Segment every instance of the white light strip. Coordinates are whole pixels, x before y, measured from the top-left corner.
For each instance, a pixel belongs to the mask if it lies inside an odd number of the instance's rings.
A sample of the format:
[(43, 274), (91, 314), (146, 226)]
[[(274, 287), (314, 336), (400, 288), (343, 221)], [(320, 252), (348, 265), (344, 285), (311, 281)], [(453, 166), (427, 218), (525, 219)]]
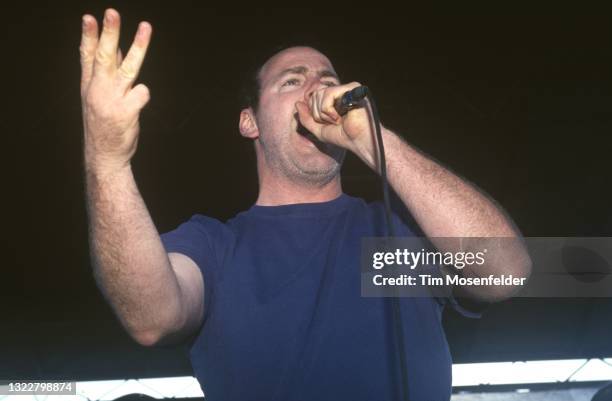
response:
[(539, 361), (460, 364), (453, 364), (453, 387), (485, 385), (514, 385), (536, 383), (582, 382), (612, 380), (612, 358), (604, 359), (549, 360)]
[(89, 400), (106, 401), (110, 401), (125, 395), (133, 393), (139, 393), (148, 395), (157, 399), (170, 398), (188, 398), (203, 397), (203, 393), (197, 380), (193, 377), (189, 376), (183, 377), (157, 378), (151, 379), (103, 381), (83, 382), (77, 382), (77, 395), (84, 396)]
[[(612, 358), (600, 359), (546, 360), (542, 361), (453, 364), (453, 387), (459, 387), (485, 385), (519, 385), (535, 383), (583, 382), (596, 381), (605, 381), (612, 380)], [(157, 399), (172, 398), (190, 398), (203, 397), (203, 393), (196, 379), (190, 376), (165, 378), (78, 382), (76, 387), (77, 395), (71, 396), (4, 396), (0, 395), (0, 401), (111, 401), (124, 395), (135, 393), (145, 394)]]

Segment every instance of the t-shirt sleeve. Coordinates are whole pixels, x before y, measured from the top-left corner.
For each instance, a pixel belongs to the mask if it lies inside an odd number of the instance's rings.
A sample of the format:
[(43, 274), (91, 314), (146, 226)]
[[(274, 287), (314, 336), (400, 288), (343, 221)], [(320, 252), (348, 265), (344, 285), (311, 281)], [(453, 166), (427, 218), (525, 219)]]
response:
[(176, 229), (162, 234), (161, 239), (167, 253), (179, 253), (187, 256), (194, 261), (202, 273), (204, 282), (204, 318), (206, 318), (208, 309), (217, 283), (219, 279), (220, 271), (223, 261), (224, 253), (223, 244), (227, 244), (226, 237), (228, 231), (224, 224), (217, 220), (200, 215), (194, 215), (187, 221), (179, 225)]

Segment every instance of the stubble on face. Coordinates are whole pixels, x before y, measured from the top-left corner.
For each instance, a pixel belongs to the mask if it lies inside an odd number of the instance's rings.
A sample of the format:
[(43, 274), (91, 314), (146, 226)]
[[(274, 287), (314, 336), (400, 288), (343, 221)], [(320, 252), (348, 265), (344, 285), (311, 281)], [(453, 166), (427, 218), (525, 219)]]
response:
[[(272, 90), (262, 96), (260, 106), (256, 116), (259, 131), (259, 146), (267, 165), (277, 174), (281, 174), (293, 181), (308, 185), (317, 186), (328, 184), (339, 174), (345, 154), (344, 150), (336, 146), (324, 143), (316, 139), (313, 134), (300, 124), (294, 106), (296, 99), (291, 98), (291, 102), (282, 101), (281, 97), (286, 95), (279, 95)], [(260, 76), (263, 84), (262, 91), (270, 90), (266, 85), (268, 77), (283, 69), (297, 65), (308, 64), (313, 67), (322, 67), (333, 68), (327, 58), (316, 50), (308, 48), (292, 48), (281, 52), (270, 59), (263, 67)]]

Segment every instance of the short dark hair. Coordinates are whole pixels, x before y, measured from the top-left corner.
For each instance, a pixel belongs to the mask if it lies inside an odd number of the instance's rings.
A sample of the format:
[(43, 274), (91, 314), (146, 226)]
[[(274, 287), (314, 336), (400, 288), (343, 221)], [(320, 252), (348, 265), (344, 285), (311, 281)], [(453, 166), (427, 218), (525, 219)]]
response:
[(256, 114), (259, 107), (259, 102), (261, 87), (260, 75), (263, 67), (273, 56), (287, 49), (294, 47), (308, 47), (319, 50), (322, 47), (318, 44), (292, 43), (285, 43), (267, 47), (251, 57), (252, 63), (246, 69), (246, 73), (244, 77), (240, 95), (241, 107), (246, 108), (251, 107)]

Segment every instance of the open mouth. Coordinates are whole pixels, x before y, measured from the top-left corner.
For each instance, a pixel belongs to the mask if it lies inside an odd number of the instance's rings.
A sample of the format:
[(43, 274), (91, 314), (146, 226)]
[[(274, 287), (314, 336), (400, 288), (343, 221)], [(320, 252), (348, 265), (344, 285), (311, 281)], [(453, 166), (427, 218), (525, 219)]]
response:
[(298, 134), (303, 138), (308, 141), (321, 152), (336, 160), (340, 164), (344, 158), (344, 151), (336, 146), (324, 142), (318, 139), (314, 134), (301, 124), (297, 112), (294, 116), (296, 124), (295, 129)]
[(298, 123), (297, 132), (297, 133), (306, 138), (316, 143), (321, 143), (321, 142), (318, 138), (302, 125)]
[(296, 127), (296, 132), (303, 137), (310, 140), (311, 141), (316, 145), (322, 145), (323, 143), (310, 131), (307, 128), (303, 126), (299, 120), (297, 113), (294, 115), (296, 122), (297, 126)]

